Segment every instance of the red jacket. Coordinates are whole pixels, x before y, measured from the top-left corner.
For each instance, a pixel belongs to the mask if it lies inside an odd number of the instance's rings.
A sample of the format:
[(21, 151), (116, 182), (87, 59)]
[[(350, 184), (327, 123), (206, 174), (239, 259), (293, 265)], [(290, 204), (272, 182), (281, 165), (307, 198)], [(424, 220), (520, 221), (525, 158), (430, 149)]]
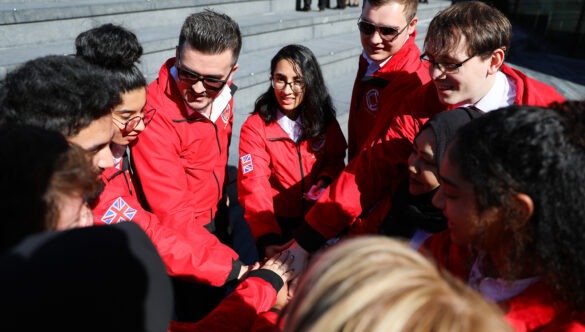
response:
[[(515, 330), (520, 332), (537, 331), (585, 331), (585, 314), (568, 310), (566, 304), (558, 300), (542, 280), (526, 288), (519, 294), (505, 301), (498, 303), (504, 312), (506, 319)], [(447, 270), (465, 282), (467, 282), (473, 261), (475, 258), (469, 249), (459, 247), (450, 241), (450, 231), (446, 230), (431, 237), (426, 241), (422, 250), (426, 249), (439, 266)]]
[[(195, 323), (191, 322), (182, 322), (172, 321), (169, 330), (171, 332), (215, 331), (228, 332), (245, 332), (250, 331), (253, 324), (260, 314), (267, 311), (273, 306), (276, 301), (277, 292), (282, 286), (282, 279), (271, 271), (260, 270), (256, 270), (247, 278), (209, 314), (201, 320)], [(280, 279), (280, 283), (277, 285), (275, 278)]]
[(267, 125), (258, 113), (249, 116), (241, 128), (239, 149), (240, 157), (240, 164), (238, 168), (238, 198), (244, 209), (244, 216), (250, 227), (255, 240), (267, 234), (282, 234), (275, 217), (293, 217), (302, 218), (313, 202), (302, 197), (320, 177), (328, 177), (332, 180), (336, 178), (345, 166), (344, 159), (347, 146), (344, 136), (337, 121), (333, 120), (323, 135), (296, 143), (287, 135), (276, 121)]
[[(369, 228), (361, 223), (368, 218), (357, 218), (363, 212), (375, 207), (376, 203), (392, 194), (398, 185), (407, 176), (407, 161), (412, 148), (412, 143), (416, 134), (420, 128), (431, 116), (448, 108), (440, 102), (433, 83), (429, 82), (415, 90), (406, 97), (398, 112), (385, 131), (381, 132), (369, 147), (365, 147), (357, 157), (348, 164), (336, 181), (332, 183), (305, 217), (306, 223), (302, 224), (295, 235), (297, 242), (304, 248), (310, 251), (316, 250), (325, 240), (338, 235), (346, 228)], [(563, 97), (552, 87), (528, 77), (522, 73), (503, 64), (501, 71), (516, 82), (516, 104), (540, 106), (547, 106), (556, 101), (564, 101)]]
[(231, 255), (216, 256), (216, 252), (221, 252), (226, 247), (218, 239), (203, 228), (193, 228), (188, 237), (175, 229), (162, 225), (155, 215), (143, 209), (137, 198), (135, 189), (130, 175), (126, 167), (124, 171), (112, 167), (105, 170), (101, 176), (105, 186), (93, 210), (95, 225), (105, 225), (128, 221), (135, 222), (143, 229), (155, 245), (165, 264), (168, 274), (172, 276), (205, 284), (220, 286), (238, 277), (242, 264), (234, 251)]
[[(214, 218), (218, 203), (222, 197), (228, 157), (228, 149), (231, 137), (233, 118), (233, 98), (227, 103), (221, 116), (214, 122), (197, 112), (190, 114), (169, 71), (176, 61), (172, 57), (161, 68), (158, 78), (149, 85), (147, 91), (147, 104), (156, 110), (156, 114), (146, 130), (141, 134), (132, 148), (136, 170), (149, 206), (163, 223), (181, 230), (193, 222), (204, 227)], [(224, 92), (229, 92), (230, 87), (226, 87)]]
[[(160, 69), (158, 78), (149, 85), (147, 91), (147, 104), (156, 110), (156, 114), (146, 130), (140, 135), (131, 148), (138, 178), (150, 209), (164, 226), (177, 230), (190, 241), (195, 234), (205, 234), (201, 229), (209, 224), (215, 216), (218, 202), (222, 198), (227, 169), (228, 149), (231, 137), (233, 118), (233, 102), (231, 84), (214, 101), (214, 114), (219, 103), (220, 116), (213, 122), (197, 112), (190, 115), (170, 71), (175, 61), (172, 57)], [(227, 278), (236, 266), (230, 262), (238, 256), (229, 246), (217, 246), (211, 259), (215, 260), (215, 267)], [(208, 239), (199, 245), (202, 247), (214, 240)], [(215, 237), (210, 233), (206, 233), (207, 237)], [(179, 256), (185, 253), (175, 252)]]
[(364, 56), (360, 56), (359, 66), (353, 88), (348, 121), (348, 156), (351, 161), (359, 152), (364, 145), (369, 143), (368, 140), (377, 122), (379, 122), (382, 110), (386, 119), (394, 115), (397, 106), (388, 105), (402, 98), (404, 94), (430, 81), (429, 69), (423, 65), (419, 58), (421, 54), (415, 42), (416, 30), (397, 53), (381, 68), (370, 76), (363, 77), (368, 67), (368, 63)]

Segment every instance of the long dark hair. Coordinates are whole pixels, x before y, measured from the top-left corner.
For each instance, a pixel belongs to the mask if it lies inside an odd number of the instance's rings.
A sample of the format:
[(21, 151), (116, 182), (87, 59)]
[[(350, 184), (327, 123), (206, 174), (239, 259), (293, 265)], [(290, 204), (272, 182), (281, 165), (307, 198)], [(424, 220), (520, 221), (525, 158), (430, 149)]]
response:
[[(316, 58), (309, 48), (301, 45), (292, 44), (284, 47), (271, 59), (271, 78), (279, 61), (284, 60), (291, 61), (300, 77), (302, 76), (305, 84), (303, 101), (298, 107), (298, 113), (302, 123), (303, 129), (303, 138), (314, 137), (324, 133), (330, 122), (335, 119), (336, 113), (322, 75), (322, 73)], [(276, 113), (279, 106), (275, 96), (274, 88), (270, 86), (267, 91), (256, 100), (254, 111), (253, 113), (258, 113), (267, 124), (276, 120)]]

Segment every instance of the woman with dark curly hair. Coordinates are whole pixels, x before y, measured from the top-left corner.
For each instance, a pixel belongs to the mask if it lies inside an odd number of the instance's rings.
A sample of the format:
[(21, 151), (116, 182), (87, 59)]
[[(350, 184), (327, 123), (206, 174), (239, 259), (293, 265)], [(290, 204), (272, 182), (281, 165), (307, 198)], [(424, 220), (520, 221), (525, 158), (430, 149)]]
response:
[(441, 185), (433, 200), (434, 204), (442, 210), (448, 221), (449, 230), (431, 238), (427, 243), (438, 262), (459, 276), (490, 300), (499, 303), (506, 314), (507, 320), (519, 331), (547, 330), (562, 331), (572, 328), (585, 328), (585, 278), (585, 240), (585, 185), (585, 103), (574, 102), (558, 105), (555, 110), (526, 106), (511, 106), (486, 114), (463, 127), (449, 146), (440, 170)]
[(335, 117), (335, 111), (316, 58), (307, 47), (299, 45), (287, 45), (272, 58), (270, 76), (271, 86), (256, 100), (255, 109), (241, 128), (239, 149), (240, 161), (238, 176), (238, 198), (244, 209), (244, 216), (249, 225), (258, 246), (260, 257), (270, 257), (275, 253), (273, 247), (293, 238), (291, 232), (300, 224), (305, 214), (324, 189), (342, 171), (347, 146), (345, 138)]

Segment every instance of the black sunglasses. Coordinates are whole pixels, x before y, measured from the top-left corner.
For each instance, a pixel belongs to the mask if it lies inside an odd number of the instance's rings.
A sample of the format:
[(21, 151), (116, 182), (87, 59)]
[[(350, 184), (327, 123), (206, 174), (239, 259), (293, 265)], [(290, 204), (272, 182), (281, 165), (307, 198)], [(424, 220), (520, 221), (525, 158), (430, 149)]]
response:
[(357, 24), (360, 31), (362, 33), (365, 35), (371, 35), (377, 30), (381, 38), (386, 41), (392, 42), (408, 27), (409, 23), (403, 28), (399, 30), (394, 27), (376, 25), (363, 19), (360, 17)]
[[(216, 78), (207, 76), (203, 76), (195, 72), (183, 67), (179, 65), (179, 60), (175, 65), (177, 72), (177, 78), (186, 84), (193, 85), (200, 81), (201, 81), (206, 89), (214, 91), (220, 91), (229, 80), (223, 80)], [(233, 70), (234, 65), (231, 66), (229, 73)]]

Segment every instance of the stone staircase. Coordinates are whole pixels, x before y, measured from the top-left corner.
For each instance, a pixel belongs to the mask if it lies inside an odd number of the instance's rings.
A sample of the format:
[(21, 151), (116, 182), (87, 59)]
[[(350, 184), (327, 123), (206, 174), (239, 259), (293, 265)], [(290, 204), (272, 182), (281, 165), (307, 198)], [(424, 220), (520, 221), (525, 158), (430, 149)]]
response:
[[(230, 155), (230, 165), (236, 165), (240, 126), (252, 110), (254, 101), (268, 87), (269, 67), (270, 58), (283, 46), (292, 43), (299, 43), (311, 48), (319, 60), (329, 89), (337, 109), (340, 122), (345, 131), (350, 94), (361, 48), (356, 22), (361, 12), (359, 7), (349, 7), (343, 10), (329, 9), (322, 11), (301, 12), (295, 11), (295, 2), (291, 0), (110, 0), (20, 0), (0, 0), (0, 80), (10, 71), (25, 61), (48, 54), (74, 54), (74, 39), (80, 32), (105, 23), (120, 24), (136, 33), (144, 48), (140, 66), (148, 81), (155, 79), (162, 63), (174, 54), (180, 28), (185, 17), (191, 13), (210, 8), (228, 14), (239, 23), (243, 37), (243, 47), (239, 61), (240, 67), (234, 75), (234, 82), (239, 87), (236, 97), (234, 131)], [(421, 46), (429, 22), (437, 12), (451, 3), (447, 0), (430, 0), (428, 4), (421, 4), (418, 11), (419, 23), (417, 42)]]
[[(237, 165), (237, 150), (240, 126), (252, 110), (254, 101), (268, 86), (269, 62), (278, 49), (290, 43), (299, 43), (310, 47), (319, 60), (331, 95), (338, 113), (338, 120), (345, 132), (352, 85), (361, 49), (356, 22), (362, 9), (358, 7), (349, 7), (343, 10), (331, 9), (316, 11), (316, 0), (312, 12), (295, 11), (296, 2), (291, 0), (53, 0), (0, 0), (0, 80), (10, 71), (25, 61), (48, 54), (74, 54), (74, 39), (81, 32), (105, 23), (113, 23), (122, 25), (136, 33), (144, 48), (144, 53), (140, 66), (148, 81), (155, 79), (162, 63), (174, 54), (180, 28), (185, 17), (191, 13), (210, 8), (230, 15), (239, 23), (243, 36), (243, 48), (239, 61), (240, 67), (234, 75), (234, 82), (239, 88), (236, 97), (234, 131), (230, 154), (230, 165)], [(419, 4), (418, 12), (417, 43), (421, 48), (429, 22), (438, 11), (450, 5), (451, 0), (429, 0), (429, 4)], [(520, 67), (529, 74), (557, 87), (568, 98), (576, 99), (585, 96), (585, 87), (554, 76)]]

